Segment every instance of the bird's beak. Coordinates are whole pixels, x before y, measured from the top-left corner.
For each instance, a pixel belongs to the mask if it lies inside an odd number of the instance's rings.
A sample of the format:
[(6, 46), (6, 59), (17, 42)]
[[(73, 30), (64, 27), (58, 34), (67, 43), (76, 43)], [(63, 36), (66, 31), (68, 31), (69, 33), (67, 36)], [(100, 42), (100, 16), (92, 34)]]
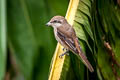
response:
[(45, 25), (47, 26), (51, 26), (51, 23), (49, 22)]

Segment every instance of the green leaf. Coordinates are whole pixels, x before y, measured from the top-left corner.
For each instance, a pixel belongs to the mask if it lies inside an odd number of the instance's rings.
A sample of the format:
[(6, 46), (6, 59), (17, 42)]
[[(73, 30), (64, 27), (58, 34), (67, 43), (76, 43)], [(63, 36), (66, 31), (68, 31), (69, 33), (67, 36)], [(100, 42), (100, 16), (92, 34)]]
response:
[[(65, 12), (67, 7), (68, 1), (61, 0), (62, 1), (50, 0), (18, 0), (16, 1), (12, 0), (8, 0), (8, 33), (8, 42), (10, 50), (10, 54), (14, 59), (14, 60), (16, 63), (17, 70), (13, 70), (13, 72), (15, 71), (19, 73), (17, 76), (17, 79), (21, 78), (28, 80), (32, 79), (39, 80), (44, 80), (48, 79), (48, 74), (50, 62), (51, 59), (55, 48), (56, 42), (56, 40), (55, 40), (52, 28), (48, 27), (45, 26), (45, 25), (52, 16), (57, 14), (64, 15)], [(63, 1), (64, 1), (64, 6), (61, 7), (61, 5)], [(16, 77), (16, 75), (12, 77)], [(56, 8), (59, 7), (59, 9)], [(12, 66), (14, 66), (13, 63)], [(59, 5), (56, 5), (57, 4)]]
[[(120, 52), (120, 50), (118, 50), (118, 48), (120, 45), (120, 26), (119, 28), (120, 22), (119, 18), (120, 16), (120, 8), (115, 4), (114, 0), (110, 1), (98, 0), (98, 2), (94, 3), (98, 6), (94, 6), (94, 9), (98, 9), (97, 10), (97, 11), (95, 10), (93, 14), (91, 14), (95, 16), (93, 16), (94, 24), (95, 24), (94, 26), (94, 30), (95, 34), (94, 32), (96, 42), (97, 50), (96, 48), (97, 55), (97, 59), (99, 71), (101, 71), (101, 75), (103, 76), (103, 79), (110, 80), (114, 80), (119, 79), (120, 73), (120, 66), (118, 66), (119, 62), (120, 62), (120, 58), (117, 58), (120, 56), (119, 52)], [(107, 47), (106, 48), (105, 43), (107, 43)]]
[(0, 80), (3, 80), (5, 76), (6, 64), (6, 0), (0, 0)]
[(26, 80), (31, 80), (32, 76), (33, 64), (34, 59), (34, 55), (36, 55), (38, 47), (37, 46), (36, 41), (33, 30), (32, 31), (32, 26), (29, 14), (28, 15), (28, 10), (26, 6), (26, 4), (24, 0), (19, 0), (13, 1), (15, 0), (9, 0), (8, 3), (8, 42), (10, 50), (10, 55), (13, 56), (16, 65), (12, 64), (12, 66), (16, 66), (18, 70), (14, 69), (17, 73), (20, 73), (17, 75), (18, 77), (22, 75), (22, 77)]
[[(84, 3), (85, 1), (80, 1), (79, 4), (78, 9), (76, 13), (76, 17), (80, 18), (78, 21), (77, 19), (77, 21), (83, 25), (84, 25), (84, 27), (85, 29), (88, 34), (89, 36), (90, 34), (91, 39), (94, 40), (93, 37), (93, 32), (92, 34), (90, 23), (92, 18), (91, 17), (90, 10), (86, 4)], [(82, 21), (83, 22), (79, 21), (79, 20), (81, 19)], [(89, 1), (90, 0), (86, 1), (87, 2), (89, 2)], [(90, 3), (90, 4), (91, 4), (92, 3)]]

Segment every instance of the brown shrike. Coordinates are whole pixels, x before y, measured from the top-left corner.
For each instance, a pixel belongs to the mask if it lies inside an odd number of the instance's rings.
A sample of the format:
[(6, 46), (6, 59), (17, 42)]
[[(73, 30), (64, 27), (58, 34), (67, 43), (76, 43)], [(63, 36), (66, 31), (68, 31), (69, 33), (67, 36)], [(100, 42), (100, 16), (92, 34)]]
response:
[(54, 28), (54, 32), (56, 40), (67, 50), (66, 52), (60, 55), (60, 57), (64, 56), (66, 53), (67, 52), (70, 50), (74, 53), (79, 55), (83, 62), (87, 67), (90, 71), (91, 72), (95, 71), (94, 70), (93, 67), (92, 67), (84, 53), (83, 53), (79, 43), (78, 40), (77, 36), (76, 35), (75, 30), (73, 28), (67, 21), (64, 17), (60, 16), (55, 16), (45, 25), (50, 26), (52, 26)]

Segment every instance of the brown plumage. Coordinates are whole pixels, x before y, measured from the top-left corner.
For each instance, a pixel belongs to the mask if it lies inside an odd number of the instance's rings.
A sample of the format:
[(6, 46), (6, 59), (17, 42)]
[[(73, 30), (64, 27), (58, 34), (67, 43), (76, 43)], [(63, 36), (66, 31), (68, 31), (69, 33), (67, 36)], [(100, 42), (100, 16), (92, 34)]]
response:
[(93, 68), (87, 59), (87, 58), (83, 52), (82, 51), (80, 47), (80, 45), (78, 41), (78, 39), (76, 35), (75, 30), (73, 28), (67, 21), (64, 17), (60, 16), (56, 16), (52, 18), (47, 24), (48, 26), (52, 26), (54, 28), (54, 32), (56, 40), (67, 49), (72, 51), (74, 53), (79, 55), (83, 62), (92, 73), (94, 70)]

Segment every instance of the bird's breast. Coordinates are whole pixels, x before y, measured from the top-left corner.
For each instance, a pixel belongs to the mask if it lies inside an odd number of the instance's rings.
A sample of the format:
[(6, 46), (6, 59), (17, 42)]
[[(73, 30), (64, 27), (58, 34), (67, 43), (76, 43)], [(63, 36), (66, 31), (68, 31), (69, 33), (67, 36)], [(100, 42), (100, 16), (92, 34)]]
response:
[(54, 29), (54, 34), (57, 41), (63, 46), (67, 48), (63, 42), (58, 36), (57, 33), (58, 35), (57, 30), (58, 29)]

